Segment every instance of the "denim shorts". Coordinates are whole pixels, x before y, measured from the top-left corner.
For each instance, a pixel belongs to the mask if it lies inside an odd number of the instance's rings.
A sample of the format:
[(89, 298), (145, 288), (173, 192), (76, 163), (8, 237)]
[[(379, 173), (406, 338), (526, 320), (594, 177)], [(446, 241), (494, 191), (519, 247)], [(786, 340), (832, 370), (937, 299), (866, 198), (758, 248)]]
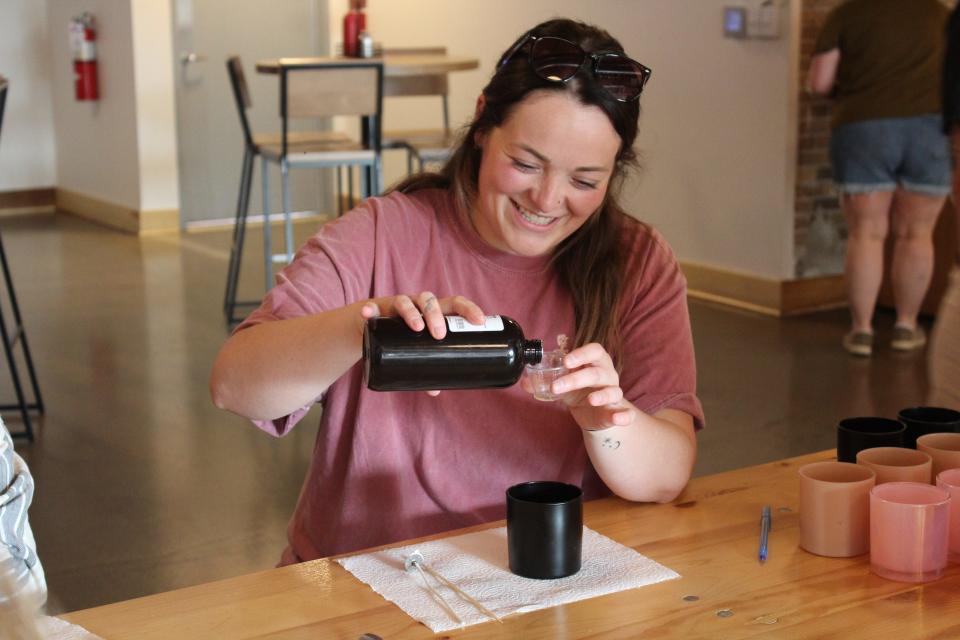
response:
[(868, 120), (840, 125), (833, 130), (830, 141), (830, 155), (835, 181), (842, 192), (850, 194), (895, 190), (898, 186), (905, 190), (936, 196), (946, 195), (950, 192), (952, 179), (951, 170), (950, 141), (942, 131), (942, 116), (932, 114), (912, 117)]

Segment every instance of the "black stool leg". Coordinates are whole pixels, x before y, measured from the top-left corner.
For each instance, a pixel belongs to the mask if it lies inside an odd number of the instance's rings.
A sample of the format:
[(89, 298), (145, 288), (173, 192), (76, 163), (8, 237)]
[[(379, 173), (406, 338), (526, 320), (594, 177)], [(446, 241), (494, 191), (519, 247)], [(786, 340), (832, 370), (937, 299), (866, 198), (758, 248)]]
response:
[(254, 157), (250, 149), (246, 148), (244, 152), (239, 193), (235, 221), (224, 301), (224, 312), (228, 322), (233, 322), (236, 303), (236, 297), (245, 233), (245, 227), (249, 203)]
[(226, 314), (229, 305), (231, 290), (233, 283), (233, 279), (234, 263), (236, 259), (236, 249), (241, 208), (243, 199), (243, 195), (245, 187), (246, 177), (247, 151), (245, 150), (242, 162), (241, 175), (241, 180), (238, 192), (238, 199), (235, 214), (234, 226), (232, 230), (231, 249), (228, 268), (228, 276), (226, 282), (223, 303), (223, 309)]
[(37, 410), (39, 414), (44, 414), (44, 405), (36, 375), (35, 369), (21, 315), (5, 253), (1, 237), (0, 239), (0, 260), (2, 264), (6, 285), (10, 294), (11, 306), (13, 311), (19, 338), (23, 348), (25, 360), (36, 404), (26, 406)]
[(11, 409), (15, 408), (19, 409), (24, 425), (24, 431), (10, 434), (14, 437), (25, 437), (31, 442), (35, 441), (31, 422), (27, 408), (27, 405), (20, 382), (18, 370), (12, 349), (11, 340), (6, 325), (2, 310), (0, 310), (0, 339), (2, 339), (7, 362), (13, 383), (17, 399), (17, 405), (6, 405), (0, 406), (0, 409)]
[(351, 165), (347, 167), (348, 187), (348, 209), (352, 209), (355, 205), (354, 190), (353, 166)]
[(342, 167), (338, 165), (336, 168), (336, 187), (335, 192), (337, 201), (336, 205), (338, 217), (343, 215), (344, 211), (344, 204), (342, 192)]
[[(29, 414), (29, 409), (36, 409), (41, 415), (44, 411), (43, 404), (32, 359), (26, 337), (3, 243), (0, 236), (0, 263), (15, 322), (15, 329), (12, 337), (8, 331), (4, 314), (0, 305), (0, 338), (3, 342), (4, 349), (17, 400), (15, 405), (0, 405), (0, 410), (19, 409), (24, 424), (24, 432), (10, 434), (16, 437), (25, 437), (31, 442), (35, 439)], [(13, 352), (13, 348), (19, 340), (22, 344), (24, 356), (36, 402), (30, 405), (26, 400), (20, 380), (19, 372)]]

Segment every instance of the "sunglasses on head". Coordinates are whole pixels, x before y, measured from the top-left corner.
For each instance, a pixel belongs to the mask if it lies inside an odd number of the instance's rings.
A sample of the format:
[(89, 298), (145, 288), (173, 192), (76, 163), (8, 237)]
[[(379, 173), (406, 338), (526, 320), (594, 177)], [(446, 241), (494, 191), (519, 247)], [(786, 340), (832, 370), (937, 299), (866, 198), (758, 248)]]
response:
[(628, 102), (638, 99), (652, 72), (650, 68), (620, 53), (614, 52), (589, 53), (575, 43), (559, 37), (549, 36), (538, 36), (528, 32), (502, 57), (497, 69), (504, 67), (525, 45), (530, 44), (528, 59), (531, 68), (537, 76), (547, 81), (565, 83), (575, 76), (587, 61), (591, 61), (590, 71), (603, 88), (617, 101)]

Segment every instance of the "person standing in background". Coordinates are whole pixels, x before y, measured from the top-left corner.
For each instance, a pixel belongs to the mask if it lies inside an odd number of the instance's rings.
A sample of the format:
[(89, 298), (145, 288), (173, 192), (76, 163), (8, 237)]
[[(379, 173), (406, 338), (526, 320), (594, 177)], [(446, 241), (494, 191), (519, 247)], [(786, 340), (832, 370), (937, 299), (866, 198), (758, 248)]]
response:
[(950, 138), (953, 163), (953, 189), (952, 193), (954, 213), (957, 217), (958, 249), (955, 264), (951, 271), (947, 288), (941, 302), (931, 339), (929, 366), (930, 394), (929, 403), (934, 406), (942, 406), (960, 409), (960, 8), (955, 8), (950, 15), (947, 32), (946, 54), (943, 75), (943, 106), (944, 128)]
[(829, 13), (815, 44), (806, 86), (814, 93), (835, 98), (830, 153), (834, 179), (842, 194), (842, 207), (848, 227), (845, 273), (852, 320), (851, 331), (843, 338), (843, 347), (854, 355), (871, 356), (874, 342), (872, 319), (883, 275), (884, 242), (891, 227), (895, 238), (891, 276), (897, 315), (890, 347), (904, 352), (923, 348), (927, 339), (916, 320), (933, 273), (933, 230), (951, 185), (949, 143), (941, 127), (941, 77), (947, 9), (937, 0), (849, 0)]

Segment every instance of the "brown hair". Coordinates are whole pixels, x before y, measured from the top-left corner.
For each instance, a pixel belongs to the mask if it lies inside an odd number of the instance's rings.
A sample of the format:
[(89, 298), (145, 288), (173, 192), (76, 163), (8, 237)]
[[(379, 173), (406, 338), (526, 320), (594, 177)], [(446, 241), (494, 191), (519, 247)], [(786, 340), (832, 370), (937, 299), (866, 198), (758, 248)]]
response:
[[(450, 158), (440, 172), (414, 175), (394, 186), (393, 190), (407, 193), (430, 187), (448, 189), (452, 192), (457, 214), (468, 220), (476, 198), (482, 149), (476, 143), (478, 136), (502, 125), (510, 116), (514, 108), (534, 91), (565, 91), (576, 97), (582, 104), (599, 107), (608, 117), (622, 140), (604, 202), (588, 221), (555, 249), (551, 262), (570, 291), (574, 302), (576, 329), (574, 347), (595, 341), (601, 343), (617, 362), (620, 339), (620, 299), (625, 277), (626, 248), (621, 241), (623, 225), (635, 222), (621, 208), (616, 200), (627, 169), (636, 165), (636, 155), (633, 149), (638, 127), (639, 101), (618, 102), (603, 89), (584, 65), (570, 81), (563, 83), (544, 81), (532, 71), (524, 47), (497, 70), (483, 91), (484, 106), (463, 133)], [(624, 52), (619, 42), (602, 29), (569, 19), (555, 19), (537, 25), (530, 32), (540, 36), (557, 36), (576, 43), (588, 52)]]

